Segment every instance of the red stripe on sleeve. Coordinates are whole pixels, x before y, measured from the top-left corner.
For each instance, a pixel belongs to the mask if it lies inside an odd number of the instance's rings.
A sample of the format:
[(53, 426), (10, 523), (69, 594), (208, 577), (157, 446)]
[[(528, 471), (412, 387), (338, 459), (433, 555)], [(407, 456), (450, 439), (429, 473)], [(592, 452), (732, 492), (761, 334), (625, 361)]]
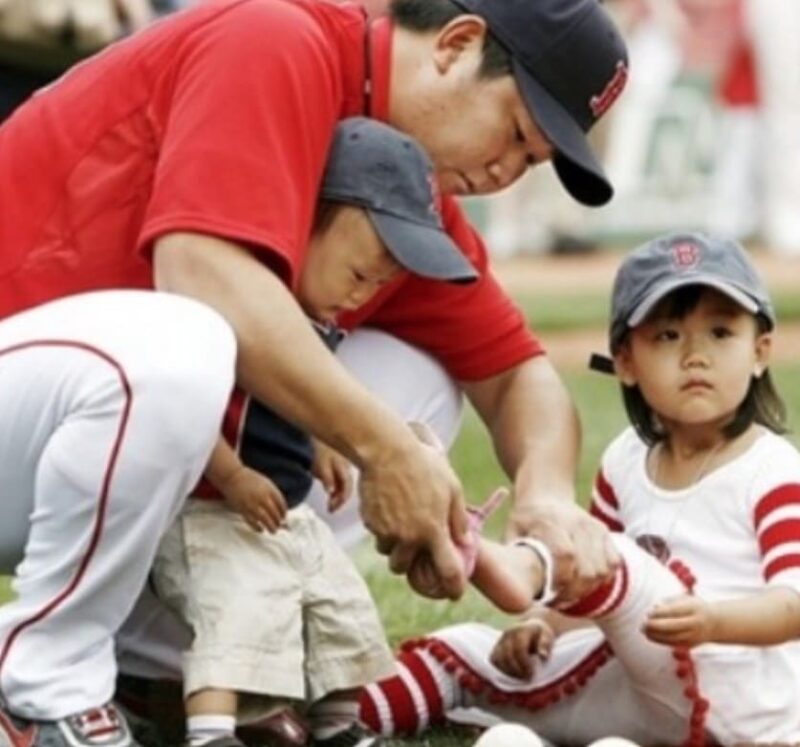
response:
[(596, 502), (592, 502), (589, 509), (589, 513), (607, 526), (611, 531), (620, 532), (624, 531), (624, 526), (620, 521), (605, 514)]
[(762, 555), (766, 555), (769, 551), (782, 544), (792, 542), (800, 542), (800, 519), (786, 519), (776, 523), (768, 528), (759, 535), (759, 543)]
[(757, 533), (761, 524), (768, 515), (774, 511), (785, 506), (794, 504), (800, 507), (800, 484), (785, 484), (774, 489), (761, 498), (756, 506), (754, 514), (754, 523)]
[(619, 507), (618, 500), (611, 486), (605, 478), (602, 471), (598, 471), (595, 481), (595, 488), (602, 498), (611, 506), (617, 510)]
[(767, 582), (779, 573), (787, 569), (796, 568), (800, 569), (800, 554), (788, 554), (777, 558), (768, 564), (764, 571), (764, 577)]

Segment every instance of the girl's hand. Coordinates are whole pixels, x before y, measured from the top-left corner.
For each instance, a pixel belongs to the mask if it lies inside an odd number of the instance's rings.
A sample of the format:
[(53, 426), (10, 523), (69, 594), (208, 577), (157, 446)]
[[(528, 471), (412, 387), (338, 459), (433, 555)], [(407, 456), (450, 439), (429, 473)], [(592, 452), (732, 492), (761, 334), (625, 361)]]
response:
[(353, 483), (353, 477), (351, 465), (343, 456), (322, 442), (314, 440), (314, 461), (312, 465), (312, 473), (322, 484), (329, 497), (328, 510), (333, 512), (339, 509), (348, 499), (352, 493)]
[(690, 647), (714, 640), (715, 619), (711, 605), (696, 597), (688, 595), (662, 601), (652, 609), (642, 629), (646, 637), (653, 642), (671, 646), (683, 646)]
[(284, 497), (276, 485), (265, 476), (243, 465), (230, 474), (223, 483), (217, 486), (222, 493), (228, 505), (242, 516), (251, 528), (258, 532), (265, 530), (274, 533), (279, 529), (287, 512), (287, 507)]
[(533, 655), (545, 661), (550, 656), (555, 638), (554, 630), (544, 619), (537, 617), (533, 617), (507, 630), (501, 636), (489, 657), (492, 664), (507, 675), (520, 679), (530, 679), (534, 672), (534, 666)]

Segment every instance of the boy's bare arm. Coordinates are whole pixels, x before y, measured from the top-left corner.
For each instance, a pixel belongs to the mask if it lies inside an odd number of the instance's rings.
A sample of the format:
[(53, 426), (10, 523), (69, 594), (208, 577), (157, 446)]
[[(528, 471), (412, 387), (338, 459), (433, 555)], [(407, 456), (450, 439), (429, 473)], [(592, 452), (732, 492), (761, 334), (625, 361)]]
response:
[(213, 450), (205, 471), (205, 476), (214, 487), (224, 494), (224, 486), (236, 471), (241, 468), (242, 464), (238, 456), (233, 449), (224, 438), (220, 436)]
[(229, 507), (238, 512), (255, 531), (266, 531), (275, 532), (280, 527), (287, 511), (287, 506), (284, 498), (277, 486), (265, 476), (243, 464), (233, 449), (221, 436), (213, 451), (205, 472), (206, 478), (220, 491)]
[(644, 626), (644, 632), (651, 640), (668, 645), (692, 646), (710, 642), (758, 646), (776, 645), (800, 637), (800, 595), (796, 590), (786, 587), (774, 587), (757, 594), (738, 599), (710, 602), (691, 596), (687, 596), (665, 601), (654, 608)]
[(353, 477), (351, 465), (348, 460), (326, 444), (316, 439), (312, 439), (314, 446), (314, 460), (312, 466), (312, 473), (322, 484), (328, 496), (328, 511), (335, 512), (351, 497), (353, 486)]

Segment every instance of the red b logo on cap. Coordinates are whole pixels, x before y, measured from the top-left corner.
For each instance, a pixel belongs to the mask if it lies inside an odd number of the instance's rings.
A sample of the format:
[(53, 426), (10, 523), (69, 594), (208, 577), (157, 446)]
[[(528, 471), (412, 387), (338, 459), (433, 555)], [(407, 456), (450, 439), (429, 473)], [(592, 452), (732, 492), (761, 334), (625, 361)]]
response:
[(628, 76), (628, 71), (624, 62), (620, 60), (616, 66), (614, 74), (601, 93), (590, 98), (589, 105), (596, 119), (601, 117), (611, 106), (621, 93), (626, 83)]
[(432, 200), (429, 206), (429, 210), (433, 215), (441, 216), (442, 210), (442, 197), (438, 180), (436, 176), (432, 171), (427, 174), (427, 179), (429, 186)]
[(696, 245), (690, 242), (683, 242), (672, 246), (673, 262), (676, 267), (680, 269), (689, 269), (695, 267), (698, 263), (700, 259), (700, 250)]

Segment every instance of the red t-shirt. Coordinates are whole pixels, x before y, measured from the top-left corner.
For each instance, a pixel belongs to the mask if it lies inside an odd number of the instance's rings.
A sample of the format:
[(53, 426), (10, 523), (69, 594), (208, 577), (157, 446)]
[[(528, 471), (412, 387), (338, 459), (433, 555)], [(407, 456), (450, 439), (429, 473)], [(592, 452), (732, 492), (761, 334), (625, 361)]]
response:
[[(315, 0), (212, 0), (170, 17), (81, 64), (18, 110), (0, 129), (0, 317), (55, 298), (91, 289), (153, 286), (149, 251), (155, 239), (173, 231), (191, 231), (219, 236), (250, 246), (291, 285), (295, 282), (310, 232), (318, 190), (333, 129), (339, 119), (364, 112), (364, 14), (359, 6), (329, 4)], [(542, 351), (522, 316), (488, 272), (486, 248), (453, 199), (445, 198), (443, 215), (448, 230), (483, 276), (471, 286), (452, 286), (412, 277), (388, 287), (369, 307), (343, 320), (345, 327), (370, 323), (432, 352), (456, 378), (475, 379), (495, 374)], [(372, 116), (387, 118), (391, 24), (381, 19), (372, 34)]]

